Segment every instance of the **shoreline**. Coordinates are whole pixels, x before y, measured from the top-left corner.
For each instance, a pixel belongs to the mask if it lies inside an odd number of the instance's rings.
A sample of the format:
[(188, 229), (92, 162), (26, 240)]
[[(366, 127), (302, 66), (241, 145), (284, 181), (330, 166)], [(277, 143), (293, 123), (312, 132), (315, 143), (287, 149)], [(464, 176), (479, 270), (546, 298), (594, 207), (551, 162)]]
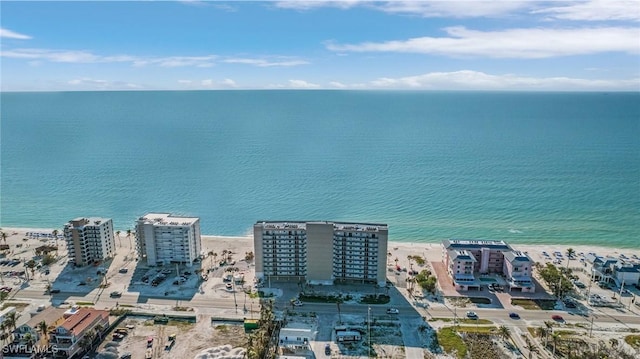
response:
[[(568, 248), (572, 248), (577, 254), (581, 252), (585, 254), (593, 252), (603, 256), (618, 257), (621, 253), (630, 256), (634, 254), (640, 257), (640, 248), (611, 247), (598, 245), (582, 244), (548, 244), (522, 243), (505, 240), (505, 242), (515, 249), (528, 253), (535, 262), (545, 262), (544, 251), (551, 253), (557, 251), (564, 253)], [(442, 249), (441, 242), (405, 242), (388, 240), (388, 251), (392, 257), (402, 260), (406, 260), (408, 255), (415, 254), (422, 254), (428, 262), (442, 261)], [(225, 249), (233, 250), (237, 254), (245, 253), (254, 249), (252, 235), (240, 236), (226, 236), (201, 234), (202, 243), (201, 250), (205, 253), (219, 251)], [(21, 242), (28, 232), (52, 234), (53, 229), (43, 228), (2, 227), (2, 232), (7, 233), (7, 242)], [(127, 238), (126, 231), (121, 230), (120, 240)]]

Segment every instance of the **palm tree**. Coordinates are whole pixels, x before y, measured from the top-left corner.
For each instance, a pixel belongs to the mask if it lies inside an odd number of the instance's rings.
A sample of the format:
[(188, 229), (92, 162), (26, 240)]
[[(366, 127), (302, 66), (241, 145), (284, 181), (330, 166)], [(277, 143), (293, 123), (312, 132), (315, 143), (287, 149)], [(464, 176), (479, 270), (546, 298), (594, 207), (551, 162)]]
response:
[(499, 327), (499, 331), (498, 331), (500, 335), (505, 341), (509, 339), (510, 335), (510, 331), (509, 328), (503, 325)]
[(1, 233), (0, 231), (0, 236), (4, 243), (5, 245), (6, 243), (6, 241), (7, 235), (3, 230)]
[(612, 337), (609, 341), (610, 344), (613, 349), (614, 349), (618, 346), (618, 342), (619, 343), (617, 339), (613, 338)]
[(548, 337), (549, 333), (552, 333), (553, 327), (553, 322), (547, 321), (544, 322), (544, 323), (546, 327), (545, 343), (545, 347), (547, 346), (548, 342)]
[(7, 328), (11, 331), (15, 330), (16, 326), (17, 319), (18, 319), (20, 315), (15, 312), (11, 312), (7, 314), (3, 323), (6, 323)]
[(27, 347), (31, 347), (33, 345), (34, 339), (32, 334), (28, 332), (24, 335), (24, 339), (26, 343)]
[(566, 252), (567, 252), (567, 272), (568, 274), (569, 261), (571, 260), (575, 253), (575, 250), (571, 248), (568, 248)]
[(536, 335), (541, 338), (545, 337), (545, 348), (546, 346), (546, 339), (548, 331), (549, 330), (543, 327), (537, 327), (535, 331), (536, 331)]
[(119, 243), (120, 249), (121, 247), (121, 240), (120, 236), (121, 232), (119, 229), (117, 232), (116, 230), (116, 234), (115, 232), (117, 239), (118, 237)]
[(560, 335), (557, 333), (553, 332), (551, 335), (551, 337), (553, 345), (553, 357), (555, 357), (556, 348), (558, 341), (559, 343)]
[(530, 341), (528, 337), (525, 337), (525, 340), (526, 344), (524, 348), (529, 352), (529, 354), (528, 358), (531, 359), (533, 358), (533, 354), (537, 354), (538, 352), (538, 350), (536, 346)]
[(47, 342), (48, 342), (47, 332), (48, 326), (47, 324), (44, 320), (39, 323), (38, 324), (38, 328), (42, 335), (46, 343)]

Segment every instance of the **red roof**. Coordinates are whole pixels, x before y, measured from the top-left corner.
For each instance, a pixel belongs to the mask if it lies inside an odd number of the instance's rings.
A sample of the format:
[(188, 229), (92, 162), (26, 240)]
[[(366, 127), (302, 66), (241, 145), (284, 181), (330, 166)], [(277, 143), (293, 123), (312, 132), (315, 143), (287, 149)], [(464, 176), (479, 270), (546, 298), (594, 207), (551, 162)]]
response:
[(109, 312), (107, 311), (88, 308), (81, 308), (73, 315), (66, 319), (64, 323), (63, 322), (61, 326), (78, 337), (81, 334), (88, 328), (92, 328), (97, 321), (101, 320), (108, 321)]

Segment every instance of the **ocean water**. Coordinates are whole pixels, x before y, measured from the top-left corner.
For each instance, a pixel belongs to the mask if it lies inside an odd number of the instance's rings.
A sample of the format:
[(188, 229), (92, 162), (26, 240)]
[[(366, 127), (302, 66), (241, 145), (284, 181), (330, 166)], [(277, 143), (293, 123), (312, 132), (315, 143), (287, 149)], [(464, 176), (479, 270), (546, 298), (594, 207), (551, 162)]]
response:
[(322, 91), (232, 91), (166, 92), (1, 93), (1, 104), (1, 226), (61, 228), (66, 221), (79, 216), (111, 217), (117, 229), (132, 228), (136, 218), (152, 210), (200, 217), (203, 234), (245, 235), (256, 220), (340, 220), (389, 223), (391, 241), (435, 242), (448, 238), (502, 239), (517, 243), (590, 244), (640, 249), (640, 93), (534, 93)]

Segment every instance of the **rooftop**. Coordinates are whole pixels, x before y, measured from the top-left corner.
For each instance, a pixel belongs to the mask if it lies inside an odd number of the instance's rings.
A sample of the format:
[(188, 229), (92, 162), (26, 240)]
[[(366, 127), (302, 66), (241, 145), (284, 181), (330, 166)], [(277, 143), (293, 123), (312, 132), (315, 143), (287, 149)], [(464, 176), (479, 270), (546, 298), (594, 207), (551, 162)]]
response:
[(146, 224), (151, 224), (157, 226), (184, 226), (191, 225), (197, 222), (200, 219), (196, 217), (188, 217), (174, 216), (169, 213), (148, 213), (138, 219)]
[(76, 314), (71, 316), (64, 321), (61, 325), (62, 327), (76, 335), (80, 334), (85, 330), (93, 323), (95, 322), (96, 318), (101, 317), (108, 318), (109, 312), (104, 310), (98, 310), (90, 308), (80, 308)]
[(512, 251), (508, 251), (503, 253), (505, 259), (510, 262), (533, 262), (529, 257), (528, 255), (520, 251), (514, 250)]
[(449, 239), (447, 240), (443, 240), (442, 242), (445, 249), (476, 249), (483, 248), (498, 249), (511, 250), (511, 247), (505, 242), (501, 240), (483, 240), (461, 239)]
[(67, 225), (73, 227), (96, 226), (103, 224), (107, 222), (112, 220), (110, 218), (96, 217), (78, 217), (68, 222)]
[(255, 225), (261, 225), (266, 229), (301, 229), (305, 231), (307, 224), (333, 224), (334, 230), (351, 231), (371, 231), (388, 230), (388, 224), (359, 223), (343, 222), (319, 221), (257, 221)]
[(26, 325), (32, 328), (37, 328), (38, 324), (44, 321), (49, 326), (57, 326), (59, 321), (63, 320), (63, 316), (66, 309), (49, 306), (49, 307), (38, 313), (27, 321), (24, 325)]
[(466, 250), (458, 250), (452, 249), (447, 251), (450, 259), (455, 260), (465, 260), (473, 262), (477, 262), (475, 256)]

